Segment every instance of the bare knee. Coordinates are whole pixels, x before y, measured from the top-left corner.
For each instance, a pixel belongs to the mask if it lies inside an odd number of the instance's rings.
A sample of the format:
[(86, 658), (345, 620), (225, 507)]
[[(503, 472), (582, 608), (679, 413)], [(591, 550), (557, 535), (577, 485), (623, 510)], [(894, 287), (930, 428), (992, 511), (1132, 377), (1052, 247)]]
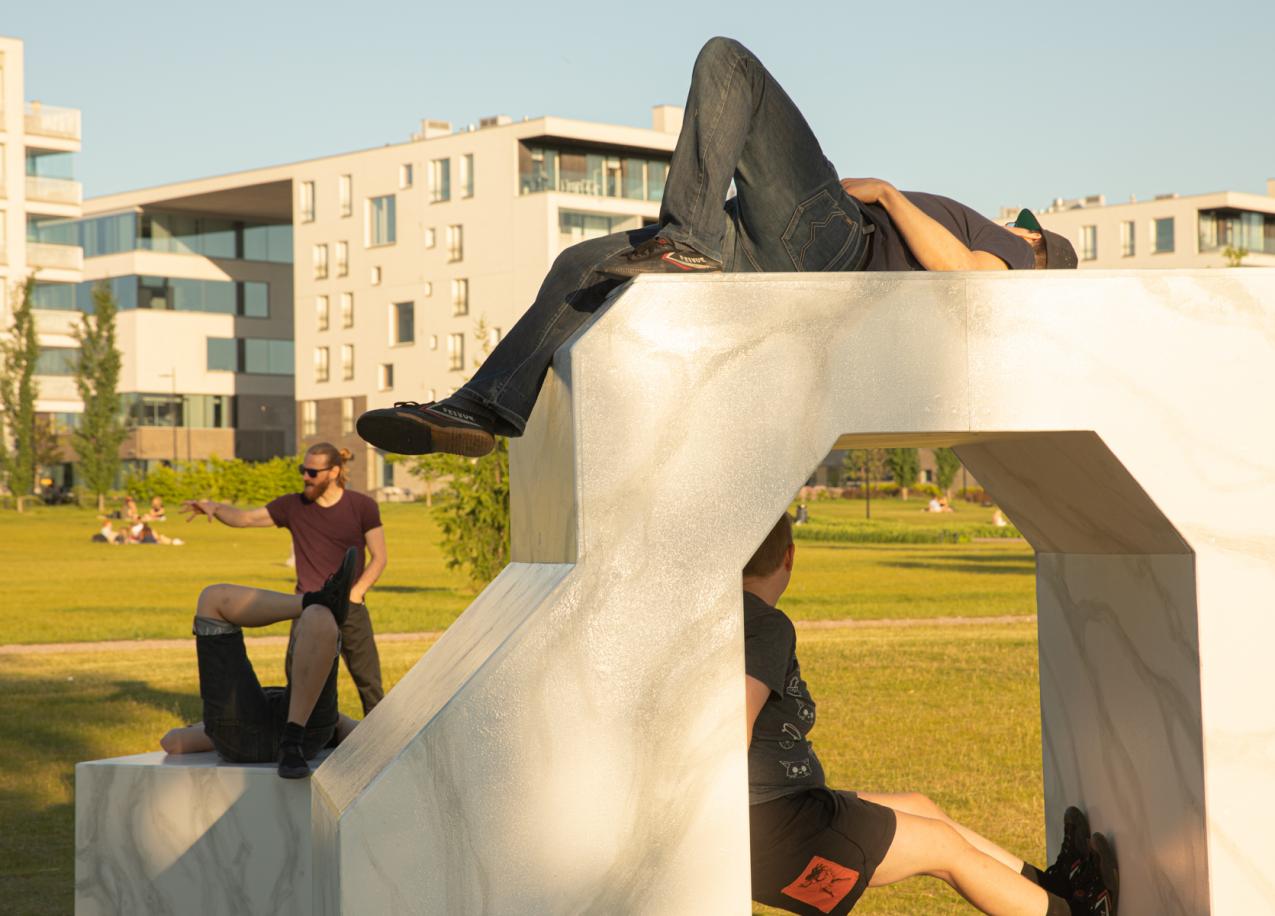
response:
[(950, 822), (950, 818), (946, 814), (932, 799), (921, 793), (907, 793), (908, 810), (921, 816), (943, 821)]
[(748, 50), (737, 40), (722, 36), (715, 36), (707, 41), (700, 50), (696, 62), (697, 67), (722, 63), (732, 63), (739, 58), (749, 54)]
[(333, 615), (329, 609), (321, 605), (310, 605), (303, 609), (297, 621), (296, 625), (299, 631), (298, 638), (302, 636), (320, 645), (330, 644), (335, 647), (339, 632), (339, 628)]
[(216, 584), (204, 588), (201, 592), (197, 602), (196, 615), (225, 621), (225, 616), (231, 587), (224, 584)]

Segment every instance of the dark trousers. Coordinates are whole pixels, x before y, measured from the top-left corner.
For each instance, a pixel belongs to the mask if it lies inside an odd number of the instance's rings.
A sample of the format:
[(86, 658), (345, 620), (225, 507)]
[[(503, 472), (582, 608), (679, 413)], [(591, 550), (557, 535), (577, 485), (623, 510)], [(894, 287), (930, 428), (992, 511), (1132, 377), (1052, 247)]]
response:
[[(864, 224), (857, 202), (842, 190), (838, 177), (799, 110), (755, 56), (736, 41), (715, 37), (704, 46), (695, 62), (682, 130), (672, 158), (658, 225), (584, 241), (560, 253), (532, 305), (495, 348), (471, 380), (454, 396), (496, 416), (497, 434), (521, 435), (555, 353), (596, 311), (620, 282), (597, 273), (597, 264), (657, 234), (722, 261), (727, 271), (834, 271), (859, 269), (868, 256)], [(722, 206), (732, 180), (738, 194)]]
[(373, 633), (370, 617), (366, 604), (351, 603), (346, 621), (341, 628), (341, 653), (351, 677), (358, 691), (365, 716), (380, 702), (384, 695), (379, 656)]

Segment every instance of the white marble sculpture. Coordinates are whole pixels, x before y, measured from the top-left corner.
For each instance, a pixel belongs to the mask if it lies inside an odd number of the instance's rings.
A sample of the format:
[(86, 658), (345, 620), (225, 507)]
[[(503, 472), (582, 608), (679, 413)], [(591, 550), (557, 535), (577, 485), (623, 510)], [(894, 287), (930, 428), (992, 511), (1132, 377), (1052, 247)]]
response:
[(1037, 548), (1045, 783), (1050, 847), (1056, 850), (1062, 807), (1078, 802), (1113, 840), (1122, 865), (1124, 914), (1243, 914), (1275, 911), (1275, 884), (1266, 876), (1275, 771), (1275, 674), (1267, 656), (1275, 644), (1275, 428), (1267, 401), (1275, 387), (1275, 271), (1211, 270), (1189, 272), (769, 275), (639, 279), (560, 351), (527, 435), (513, 447), (514, 560), (314, 777), (315, 910), (327, 913), (749, 913), (739, 569), (794, 493), (831, 446), (951, 444)]

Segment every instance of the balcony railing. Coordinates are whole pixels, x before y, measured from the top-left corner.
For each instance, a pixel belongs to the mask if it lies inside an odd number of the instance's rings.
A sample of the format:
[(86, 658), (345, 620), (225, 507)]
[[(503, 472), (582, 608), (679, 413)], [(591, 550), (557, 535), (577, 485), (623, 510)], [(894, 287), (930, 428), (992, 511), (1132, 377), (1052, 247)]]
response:
[(25, 133), (39, 135), (77, 140), (81, 139), (81, 114), (80, 110), (48, 106), (37, 102), (26, 104), (24, 123)]
[(80, 205), (82, 201), (82, 186), (80, 182), (72, 180), (31, 176), (26, 176), (26, 196), (28, 200), (64, 204)]
[(28, 241), (27, 246), (28, 267), (36, 268), (83, 270), (83, 251), (79, 246), (54, 244)]

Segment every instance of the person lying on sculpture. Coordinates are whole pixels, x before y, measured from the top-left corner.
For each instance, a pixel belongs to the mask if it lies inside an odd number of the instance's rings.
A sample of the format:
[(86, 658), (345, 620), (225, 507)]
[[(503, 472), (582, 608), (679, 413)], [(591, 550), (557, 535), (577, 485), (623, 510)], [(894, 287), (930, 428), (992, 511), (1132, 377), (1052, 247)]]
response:
[[(357, 723), (337, 711), (337, 676), (341, 625), (347, 613), (357, 558), (356, 548), (347, 549), (340, 569), (331, 575), (318, 592), (283, 593), (229, 584), (209, 585), (199, 596), (193, 627), (198, 659), (203, 720), (193, 725), (170, 730), (161, 740), (161, 746), (169, 755), (215, 750), (227, 761), (239, 763), (277, 762), (281, 778), (303, 778), (310, 775), (309, 760), (325, 747), (344, 739)], [(263, 627), (296, 618), (285, 660), (286, 687), (262, 687), (246, 654), (242, 627)]]
[(808, 736), (816, 721), (816, 706), (802, 677), (796, 650), (796, 632), (790, 619), (775, 606), (789, 584), (795, 556), (791, 519), (783, 515), (743, 569), (745, 654), (752, 886), (753, 899), (798, 914), (845, 914), (851, 910), (866, 888), (884, 886), (921, 874), (940, 878), (983, 913), (1025, 916), (1115, 915), (1119, 876), (1110, 845), (1102, 834), (1090, 834), (1086, 817), (1076, 808), (1068, 808), (1064, 820), (1064, 837), (1057, 861), (1044, 872), (954, 821), (926, 796), (830, 790)]
[[(556, 351), (625, 279), (645, 273), (800, 271), (991, 270), (1076, 267), (1076, 252), (1064, 238), (1042, 229), (1027, 209), (1008, 227), (999, 226), (954, 200), (931, 194), (901, 191), (874, 177), (839, 179), (799, 110), (754, 55), (733, 39), (715, 38), (706, 43), (695, 62), (683, 125), (671, 161), (657, 225), (584, 241), (563, 251), (550, 269), (533, 304), (495, 348), (471, 380), (449, 398), (425, 404), (406, 402), (364, 413), (356, 423), (359, 435), (377, 448), (400, 455), (445, 452), (478, 457), (494, 448), (494, 435), (521, 436)], [(725, 200), (733, 180), (737, 195)]]

